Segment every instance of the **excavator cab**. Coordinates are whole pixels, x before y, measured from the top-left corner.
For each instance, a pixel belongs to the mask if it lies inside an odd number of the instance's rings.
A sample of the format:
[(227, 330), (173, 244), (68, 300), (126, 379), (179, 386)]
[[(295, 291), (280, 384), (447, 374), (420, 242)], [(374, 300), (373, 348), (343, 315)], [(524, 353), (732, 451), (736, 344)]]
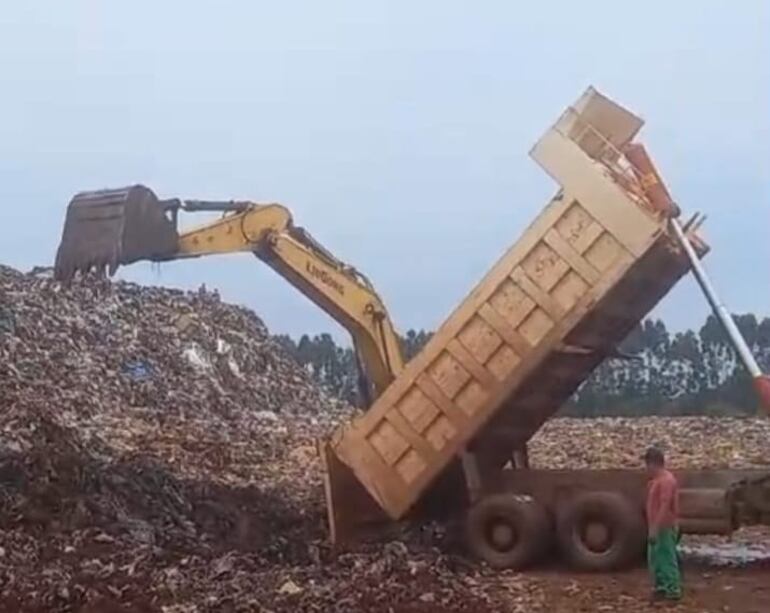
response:
[(54, 270), (54, 277), (68, 283), (79, 271), (82, 275), (94, 270), (98, 273), (113, 275), (119, 266), (144, 259), (157, 261), (166, 259), (175, 252), (178, 240), (177, 213), (181, 204), (178, 199), (159, 200), (152, 190), (142, 185), (135, 185), (129, 187), (81, 192), (75, 195), (68, 206), (61, 242), (57, 251)]

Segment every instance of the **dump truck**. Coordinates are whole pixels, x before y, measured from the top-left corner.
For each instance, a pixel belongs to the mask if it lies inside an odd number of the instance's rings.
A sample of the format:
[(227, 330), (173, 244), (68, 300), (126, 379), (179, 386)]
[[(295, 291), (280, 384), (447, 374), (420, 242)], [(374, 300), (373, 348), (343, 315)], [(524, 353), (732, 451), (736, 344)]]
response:
[[(537, 142), (530, 154), (559, 185), (558, 191), (534, 221), (453, 312), (421, 351), (362, 416), (340, 428), (323, 448), (327, 468), (326, 491), (332, 537), (342, 541), (367, 523), (377, 524), (379, 515), (397, 521), (422, 506), (465, 510), (467, 539), (472, 551), (494, 566), (519, 568), (535, 561), (555, 541), (571, 563), (582, 569), (608, 570), (632, 561), (642, 551), (647, 534), (643, 509), (646, 477), (642, 471), (546, 471), (529, 468), (527, 443), (542, 425), (563, 405), (602, 360), (619, 355), (618, 345), (684, 274), (693, 268), (716, 312), (726, 327), (766, 403), (767, 383), (726, 309), (720, 304), (698, 260), (710, 249), (698, 233), (700, 215), (681, 224), (680, 213), (643, 145), (633, 141), (644, 122), (591, 87)], [(739, 524), (770, 519), (770, 479), (767, 474), (732, 471), (681, 471), (681, 531), (727, 533)]]
[[(646, 475), (640, 470), (545, 471), (529, 466), (527, 443), (604, 359), (627, 357), (617, 347), (684, 274), (692, 270), (752, 377), (762, 402), (770, 405), (769, 385), (699, 262), (710, 248), (698, 232), (703, 218), (697, 214), (682, 223), (681, 214), (644, 146), (635, 140), (643, 120), (591, 87), (539, 138), (530, 155), (559, 184), (555, 195), (521, 236), (450, 315), (419, 354), (406, 364), (391, 317), (370, 281), (354, 267), (341, 261), (298, 225), (284, 206), (240, 201), (161, 200), (143, 185), (78, 193), (70, 202), (55, 267), (55, 277), (69, 283), (76, 275), (97, 271), (114, 273), (118, 266), (142, 260), (164, 261), (250, 251), (351, 332), (361, 374), (360, 391), (365, 411), (318, 444), (325, 468), (325, 491), (331, 538), (337, 546), (387, 530), (401, 520), (431, 516), (447, 519), (462, 517), (470, 550), (496, 568), (524, 568), (555, 546), (578, 569), (609, 570), (630, 562), (642, 551), (646, 530), (643, 508)], [(770, 474), (766, 471), (680, 471), (682, 532), (726, 534), (742, 524), (770, 522)], [(182, 232), (177, 228), (179, 212), (222, 211), (222, 218)]]

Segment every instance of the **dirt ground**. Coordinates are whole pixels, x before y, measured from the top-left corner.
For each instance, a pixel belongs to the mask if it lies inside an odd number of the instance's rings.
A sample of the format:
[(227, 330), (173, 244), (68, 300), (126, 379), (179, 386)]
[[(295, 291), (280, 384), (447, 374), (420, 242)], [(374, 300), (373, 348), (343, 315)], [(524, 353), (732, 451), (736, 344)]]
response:
[[(687, 613), (725, 612), (736, 613), (767, 613), (770, 609), (770, 566), (747, 568), (723, 569), (691, 566), (685, 569), (685, 596), (679, 604), (649, 604), (649, 580), (645, 569), (641, 568), (621, 573), (600, 575), (567, 573), (561, 570), (536, 571), (523, 576), (499, 577), (499, 588), (510, 592), (511, 613), (524, 613), (540, 611), (575, 613), (613, 612), (636, 613), (665, 610)], [(540, 602), (539, 608), (516, 603), (516, 594), (521, 592), (523, 584), (534, 599)]]
[[(687, 568), (685, 597), (677, 604), (649, 604), (649, 584), (646, 571), (642, 568), (615, 574), (579, 574), (557, 570), (545, 570), (513, 575), (501, 574), (480, 582), (479, 589), (500, 595), (498, 602), (508, 602), (504, 609), (497, 606), (485, 610), (503, 613), (641, 613), (665, 610), (683, 613), (767, 613), (770, 609), (770, 568), (717, 569), (716, 568)], [(79, 608), (67, 609), (77, 613), (156, 613), (159, 609), (139, 599), (129, 603), (119, 603), (109, 597), (91, 602)], [(395, 604), (391, 608), (380, 602), (373, 602), (370, 611), (388, 611), (392, 613), (443, 613), (448, 610), (437, 603), (423, 602), (416, 598), (408, 604)], [(234, 608), (217, 608), (211, 610), (224, 611), (270, 611), (260, 607), (253, 609), (246, 603), (234, 604)], [(170, 606), (162, 607), (163, 613), (181, 613), (200, 609)], [(452, 611), (466, 610), (457, 602), (451, 607)], [(467, 611), (478, 612), (473, 604)], [(43, 608), (34, 611), (64, 610)]]

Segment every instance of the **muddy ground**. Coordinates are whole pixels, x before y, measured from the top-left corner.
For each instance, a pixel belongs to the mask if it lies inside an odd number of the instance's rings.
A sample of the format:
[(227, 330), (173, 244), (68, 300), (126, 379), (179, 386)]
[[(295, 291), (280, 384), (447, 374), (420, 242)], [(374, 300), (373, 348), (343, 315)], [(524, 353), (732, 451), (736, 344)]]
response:
[[(514, 604), (510, 611), (544, 611), (585, 613), (622, 611), (626, 613), (667, 610), (691, 613), (701, 612), (766, 613), (770, 610), (770, 567), (759, 567), (735, 569), (723, 569), (689, 565), (686, 569), (685, 596), (681, 602), (674, 605), (648, 603), (649, 580), (645, 569), (641, 568), (617, 574), (595, 575), (577, 574), (558, 570), (536, 571), (528, 574), (526, 582), (541, 595), (540, 604), (530, 608), (519, 608)], [(500, 581), (505, 586), (505, 578)]]

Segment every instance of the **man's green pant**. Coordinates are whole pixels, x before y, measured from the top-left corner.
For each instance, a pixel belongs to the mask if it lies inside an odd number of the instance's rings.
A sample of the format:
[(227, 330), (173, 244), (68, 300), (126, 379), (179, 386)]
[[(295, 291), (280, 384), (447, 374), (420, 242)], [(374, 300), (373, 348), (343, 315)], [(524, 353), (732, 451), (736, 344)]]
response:
[(655, 538), (651, 538), (648, 542), (648, 564), (653, 581), (655, 592), (667, 598), (680, 598), (682, 594), (682, 585), (677, 553), (678, 531), (674, 528), (666, 528), (660, 530)]

